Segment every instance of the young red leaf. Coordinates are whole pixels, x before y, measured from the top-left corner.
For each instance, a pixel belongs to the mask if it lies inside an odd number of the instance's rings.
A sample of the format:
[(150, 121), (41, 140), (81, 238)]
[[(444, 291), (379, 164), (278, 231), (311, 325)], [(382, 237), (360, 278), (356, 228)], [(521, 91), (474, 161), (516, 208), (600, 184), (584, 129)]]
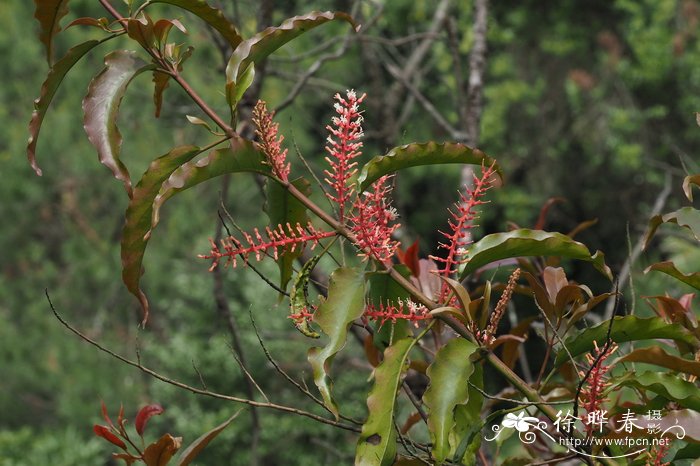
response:
[(41, 41), (45, 46), (46, 50), (47, 60), (50, 65), (53, 63), (53, 50), (54, 48), (53, 39), (56, 34), (61, 31), (60, 20), (69, 12), (68, 5), (68, 0), (35, 0), (36, 8), (34, 16), (40, 24), (40, 32), (39, 37)]
[(103, 417), (109, 426), (113, 426), (113, 423), (108, 415), (106, 406), (103, 400), (101, 403), (101, 412)]
[(135, 427), (138, 434), (142, 436), (147, 422), (151, 417), (155, 415), (159, 415), (165, 411), (160, 405), (156, 404), (152, 404), (144, 407), (139, 411), (135, 419)]
[(181, 448), (182, 437), (173, 437), (169, 434), (164, 434), (158, 441), (151, 444), (146, 448), (143, 454), (143, 461), (148, 466), (166, 466), (175, 453)]
[(93, 428), (95, 434), (98, 436), (103, 438), (114, 445), (124, 450), (127, 450), (126, 444), (109, 429), (109, 427), (95, 424)]

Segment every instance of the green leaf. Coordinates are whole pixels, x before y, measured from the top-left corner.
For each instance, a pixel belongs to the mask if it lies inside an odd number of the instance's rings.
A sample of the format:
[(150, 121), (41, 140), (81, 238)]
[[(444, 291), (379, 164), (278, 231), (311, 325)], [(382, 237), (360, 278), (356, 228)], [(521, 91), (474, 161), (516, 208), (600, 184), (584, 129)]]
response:
[(163, 182), (179, 167), (200, 153), (200, 148), (193, 146), (183, 146), (174, 149), (153, 161), (136, 186), (126, 211), (121, 243), (122, 279), (129, 291), (140, 300), (145, 322), (148, 317), (149, 307), (147, 299), (139, 284), (142, 273), (142, 263), (148, 241), (150, 237), (153, 202), (160, 189)]
[(479, 364), (475, 364), (473, 373), (469, 379), (470, 384), (468, 388), (469, 398), (466, 404), (456, 406), (455, 411), (455, 425), (451, 435), (451, 442), (456, 446), (453, 461), (468, 466), (475, 466), (477, 454), (480, 447), (482, 438), (480, 434), (485, 422), (481, 415), (481, 409), (484, 401), (484, 397), (475, 386), (483, 390), (483, 367)]
[(433, 362), (427, 369), (427, 375), (430, 380), (430, 384), (423, 396), (423, 400), (428, 410), (428, 426), (432, 443), (432, 455), (438, 463), (443, 463), (450, 453), (449, 435), (455, 425), (455, 408), (459, 405), (466, 404), (469, 400), (469, 388), (468, 381), (474, 370), (474, 366), (469, 357), (479, 348), (474, 343), (462, 338), (454, 338), (441, 348), (437, 353)]
[[(290, 306), (292, 314), (298, 314), (309, 309), (309, 305), (307, 296), (308, 292), (308, 284), (311, 272), (322, 256), (322, 254), (318, 254), (306, 262), (297, 275), (292, 286), (290, 294)], [(295, 327), (303, 334), (308, 337), (315, 338), (320, 338), (319, 334), (311, 329), (307, 319), (300, 320), (294, 320)]]
[(671, 261), (662, 262), (653, 264), (645, 269), (643, 273), (647, 273), (650, 271), (659, 271), (671, 276), (684, 283), (700, 291), (700, 272), (685, 274), (677, 269), (675, 264)]
[[(472, 164), (489, 166), (496, 162), (481, 151), (458, 143), (439, 143), (432, 141), (425, 143), (413, 143), (394, 148), (384, 155), (377, 156), (364, 165), (358, 179), (361, 191), (365, 190), (375, 181), (381, 177), (395, 172), (401, 169), (425, 165), (444, 164)], [(500, 168), (496, 164), (495, 169), (501, 175)]]
[(240, 76), (237, 77), (235, 81), (230, 82), (227, 86), (227, 91), (228, 101), (231, 107), (236, 107), (242, 98), (244, 94), (253, 82), (255, 74), (255, 68), (254, 63), (250, 63), (245, 69)]
[[(660, 339), (671, 339), (697, 346), (698, 341), (688, 330), (678, 324), (669, 324), (659, 317), (643, 318), (631, 315), (629, 316), (618, 316), (614, 318), (611, 334), (611, 339), (617, 343), (632, 341)], [(594, 349), (594, 340), (600, 345), (605, 341), (608, 330), (609, 320), (584, 330), (566, 340), (565, 344), (573, 358)], [(569, 359), (567, 353), (563, 349), (558, 352), (554, 365), (558, 365)]]
[(663, 367), (676, 371), (700, 377), (700, 362), (686, 359), (667, 353), (664, 349), (658, 346), (653, 346), (645, 348), (637, 349), (622, 357), (615, 362), (638, 362), (657, 365)]
[(358, 269), (346, 268), (338, 268), (330, 276), (327, 298), (320, 304), (314, 315), (314, 321), (329, 338), (327, 345), (323, 348), (314, 347), (309, 350), (308, 359), (313, 369), (314, 381), (320, 392), (327, 408), (338, 418), (338, 407), (331, 395), (332, 381), (329, 374), (331, 365), (335, 356), (345, 345), (349, 327), (355, 319), (359, 318), (364, 312), (365, 279), (364, 272)]
[(680, 460), (686, 459), (695, 460), (700, 457), (700, 444), (691, 443), (687, 445), (683, 448), (678, 450), (675, 455), (673, 459), (674, 462)]
[(38, 21), (40, 25), (39, 39), (45, 45), (47, 61), (51, 66), (53, 63), (53, 39), (56, 34), (61, 31), (60, 21), (68, 12), (68, 0), (34, 0), (36, 8), (34, 16)]
[(612, 273), (605, 263), (603, 253), (599, 251), (592, 255), (585, 245), (559, 233), (525, 229), (520, 229), (505, 233), (499, 233), (488, 235), (470, 247), (467, 258), (467, 263), (461, 268), (460, 279), (464, 279), (471, 273), (483, 266), (502, 259), (529, 256), (553, 256), (577, 259), (591, 262), (593, 266), (608, 278), (612, 280)]
[(658, 227), (663, 223), (675, 223), (690, 230), (694, 236), (696, 240), (700, 241), (700, 211), (697, 210), (691, 207), (684, 207), (676, 211), (662, 215), (657, 215), (651, 218), (645, 235), (644, 248), (646, 248), (654, 235)]
[(234, 49), (242, 42), (242, 38), (235, 27), (224, 15), (222, 11), (211, 6), (204, 0), (152, 0), (152, 3), (164, 3), (176, 6), (186, 10), (194, 14), (204, 21), (221, 34)]
[[(298, 223), (302, 225), (307, 225), (309, 221), (307, 213), (306, 207), (293, 196), (289, 192), (285, 187), (271, 179), (268, 179), (266, 185), (266, 202), (264, 208), (270, 221), (271, 226), (291, 224), (289, 225), (294, 225)], [(287, 251), (278, 258), (277, 262), (280, 272), (280, 288), (285, 289), (292, 276), (294, 261), (302, 254), (302, 248), (297, 248), (293, 251)], [(300, 178), (291, 182), (291, 184), (308, 197), (311, 193), (310, 183), (305, 178)]]
[(396, 342), (385, 350), (383, 361), (375, 370), (374, 375), (375, 381), (367, 399), (368, 417), (362, 428), (356, 451), (355, 466), (389, 466), (393, 463), (396, 452), (396, 446), (394, 426), (394, 413), (397, 394), (403, 375), (407, 368), (407, 356), (417, 340), (410, 338), (404, 338)]
[(119, 158), (122, 139), (116, 124), (121, 101), (130, 82), (139, 74), (145, 71), (153, 69), (155, 65), (147, 64), (138, 58), (134, 51), (115, 51), (105, 57), (105, 67), (90, 83), (87, 94), (83, 100), (84, 127), (90, 141), (96, 147), (100, 162), (111, 170), (115, 177), (123, 182), (128, 194), (132, 197), (132, 187), (130, 177), (126, 167)]
[(210, 442), (222, 432), (240, 413), (243, 409), (239, 409), (235, 414), (221, 424), (201, 436), (186, 448), (180, 455), (176, 463), (176, 466), (188, 466)]
[(242, 42), (235, 49), (229, 61), (226, 69), (227, 89), (227, 96), (229, 104), (233, 106), (235, 92), (234, 87), (237, 83), (241, 83), (251, 63), (258, 63), (272, 53), (301, 34), (326, 22), (337, 20), (345, 20), (355, 27), (355, 23), (348, 14), (340, 12), (312, 12), (302, 16), (297, 16), (287, 19), (278, 27), (269, 27), (249, 39)]
[(685, 176), (682, 187), (685, 194), (689, 201), (693, 201), (692, 189), (691, 185), (694, 185), (700, 187), (700, 174), (693, 175)]
[(673, 401), (677, 403), (681, 406), (696, 411), (700, 411), (700, 388), (689, 382), (682, 379), (675, 375), (667, 373), (649, 372), (645, 372), (641, 374), (634, 374), (628, 377), (624, 377), (617, 383), (613, 383), (612, 387), (613, 391), (617, 386), (631, 386), (647, 390), (662, 396), (669, 401)]
[(231, 139), (229, 148), (214, 150), (204, 158), (186, 163), (176, 170), (162, 186), (160, 191), (154, 200), (153, 211), (152, 228), (158, 224), (162, 205), (173, 196), (198, 184), (222, 175), (239, 172), (250, 172), (257, 173), (267, 176), (272, 176), (270, 166), (265, 161), (265, 157), (259, 150), (257, 144), (239, 137)]
[(28, 141), (27, 152), (27, 156), (30, 163), (37, 175), (41, 176), (42, 172), (36, 161), (36, 150), (39, 134), (44, 117), (53, 98), (62, 81), (70, 69), (87, 53), (103, 41), (91, 40), (78, 45), (68, 50), (65, 56), (60, 59), (51, 68), (46, 79), (42, 85), (39, 98), (34, 101), (34, 111), (29, 126), (30, 135)]

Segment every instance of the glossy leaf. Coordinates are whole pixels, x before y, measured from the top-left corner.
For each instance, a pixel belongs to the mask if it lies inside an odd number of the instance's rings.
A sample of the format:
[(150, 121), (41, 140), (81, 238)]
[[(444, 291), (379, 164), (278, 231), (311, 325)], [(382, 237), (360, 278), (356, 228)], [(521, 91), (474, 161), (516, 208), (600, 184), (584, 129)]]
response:
[(374, 384), (367, 399), (368, 417), (363, 426), (358, 442), (356, 451), (355, 466), (387, 466), (393, 464), (396, 451), (396, 446), (394, 426), (394, 415), (397, 393), (407, 366), (408, 355), (416, 340), (412, 338), (404, 338), (396, 342), (385, 350), (383, 362), (374, 371)]
[(314, 381), (322, 396), (326, 407), (338, 418), (338, 407), (331, 394), (332, 386), (332, 380), (329, 374), (331, 365), (335, 355), (345, 346), (348, 330), (353, 321), (361, 316), (364, 310), (365, 281), (364, 272), (358, 269), (346, 268), (338, 268), (330, 276), (327, 298), (321, 302), (314, 315), (314, 321), (329, 338), (327, 345), (323, 348), (314, 347), (309, 350), (308, 359), (313, 369)]
[[(414, 143), (392, 148), (386, 155), (377, 156), (364, 165), (358, 179), (362, 191), (366, 190), (372, 183), (381, 177), (395, 172), (402, 169), (424, 165), (447, 164), (470, 164), (490, 166), (495, 161), (480, 150), (457, 143), (439, 143), (432, 141), (425, 143)], [(495, 170), (501, 175), (500, 168), (496, 165)]]
[[(264, 209), (267, 214), (272, 226), (289, 224), (294, 225), (298, 223), (302, 225), (307, 225), (309, 221), (306, 208), (303, 204), (293, 197), (285, 187), (272, 179), (268, 179), (265, 187), (266, 191), (266, 201)], [(280, 287), (285, 290), (292, 276), (294, 262), (301, 254), (303, 248), (298, 248), (293, 251), (286, 251), (278, 258), (277, 262), (280, 272)], [(311, 193), (310, 183), (302, 177), (291, 182), (299, 191), (308, 197)]]
[(109, 427), (100, 425), (94, 425), (93, 430), (96, 435), (103, 438), (114, 445), (122, 449), (126, 450), (126, 444), (118, 437), (111, 431)]
[(68, 4), (69, 0), (34, 0), (36, 7), (34, 17), (38, 20), (40, 27), (39, 38), (46, 48), (46, 55), (48, 64), (53, 65), (54, 36), (61, 31), (60, 21), (69, 11)]
[(683, 407), (691, 409), (696, 411), (700, 411), (700, 389), (694, 384), (682, 379), (675, 375), (667, 373), (651, 372), (646, 372), (639, 374), (631, 374), (627, 377), (623, 377), (619, 382), (613, 384), (611, 388), (614, 389), (618, 386), (631, 386), (650, 391), (678, 404)]
[(204, 434), (197, 439), (184, 450), (178, 458), (175, 466), (187, 466), (200, 454), (203, 449), (227, 427), (239, 415), (242, 410), (241, 409), (228, 419), (221, 424)]
[(692, 188), (691, 184), (700, 187), (700, 174), (693, 175), (685, 176), (682, 187), (685, 194), (689, 201), (693, 202)]
[(480, 448), (482, 439), (481, 432), (485, 419), (482, 418), (481, 411), (485, 397), (480, 393), (478, 389), (483, 390), (484, 383), (483, 378), (483, 366), (475, 363), (473, 372), (469, 379), (468, 394), (468, 401), (464, 404), (455, 406), (455, 425), (450, 435), (450, 441), (455, 447), (455, 452), (453, 458), (454, 462), (467, 466), (475, 466), (479, 448)]
[(467, 290), (459, 282), (448, 277), (440, 276), (438, 277), (444, 281), (455, 294), (459, 303), (461, 307), (464, 312), (466, 318), (470, 317), (469, 313), (467, 312), (469, 308), (469, 304), (471, 303), (471, 299)]
[(234, 49), (241, 43), (242, 39), (236, 28), (224, 15), (222, 11), (209, 5), (205, 0), (153, 0), (152, 3), (164, 3), (176, 6), (186, 10), (196, 15), (221, 34)]
[(115, 177), (123, 182), (128, 194), (132, 197), (132, 187), (130, 177), (126, 167), (119, 158), (122, 139), (116, 124), (120, 104), (128, 85), (134, 77), (147, 70), (153, 69), (155, 65), (149, 65), (138, 58), (135, 52), (129, 51), (115, 51), (105, 57), (105, 67), (90, 83), (87, 94), (83, 101), (84, 127), (90, 141), (97, 150), (100, 162), (109, 168)]
[(479, 268), (493, 262), (504, 259), (528, 256), (555, 256), (576, 259), (591, 262), (595, 268), (607, 277), (612, 280), (612, 273), (605, 263), (603, 253), (599, 251), (592, 255), (585, 245), (572, 239), (564, 234), (525, 229), (520, 229), (505, 233), (489, 234), (471, 246), (467, 257), (468, 261), (461, 269), (460, 276), (462, 280)]
[(166, 466), (181, 446), (182, 438), (180, 437), (173, 437), (169, 434), (165, 434), (156, 442), (149, 445), (144, 451), (143, 456), (143, 460), (146, 466)]
[(30, 163), (37, 175), (41, 176), (42, 172), (36, 161), (36, 150), (39, 134), (44, 117), (53, 98), (62, 81), (70, 69), (86, 54), (103, 41), (91, 40), (78, 45), (68, 50), (65, 56), (56, 62), (50, 70), (46, 79), (42, 85), (39, 98), (34, 101), (34, 111), (29, 126), (30, 135), (28, 141), (27, 152), (27, 156)]
[(649, 223), (644, 242), (644, 248), (646, 248), (654, 235), (659, 226), (663, 223), (675, 223), (690, 230), (694, 236), (696, 240), (700, 241), (700, 211), (690, 207), (683, 207), (677, 211), (652, 217)]
[(700, 458), (700, 444), (689, 444), (684, 447), (678, 450), (674, 456), (673, 461), (683, 460), (684, 459), (695, 460)]
[(468, 381), (474, 370), (474, 365), (470, 359), (471, 355), (478, 349), (477, 345), (463, 338), (454, 338), (441, 348), (437, 353), (433, 362), (427, 370), (427, 375), (431, 383), (423, 396), (423, 400), (428, 410), (428, 426), (432, 443), (432, 454), (435, 460), (439, 463), (443, 462), (450, 454), (449, 435), (455, 424), (455, 408), (459, 405), (466, 404), (469, 400), (469, 388)]
[(685, 359), (668, 353), (662, 348), (658, 346), (651, 346), (646, 348), (636, 349), (615, 362), (636, 362), (652, 364), (670, 369), (673, 371), (682, 372), (700, 377), (700, 362), (693, 360)]
[[(611, 334), (611, 339), (617, 343), (632, 341), (663, 339), (670, 339), (697, 346), (698, 341), (689, 331), (678, 324), (669, 324), (659, 317), (643, 318), (631, 315), (629, 316), (618, 316), (614, 318)], [(595, 340), (600, 345), (604, 342), (608, 331), (609, 322), (605, 321), (593, 327), (584, 330), (564, 341), (566, 346), (573, 357), (593, 350)], [(569, 359), (567, 353), (562, 349), (557, 355), (555, 365), (558, 365)]]
[[(309, 311), (310, 306), (307, 300), (308, 286), (311, 272), (323, 255), (320, 254), (313, 257), (304, 264), (295, 277), (290, 294), (290, 302), (291, 314), (299, 314)], [(318, 333), (312, 330), (307, 319), (294, 319), (295, 327), (304, 335), (311, 338), (317, 338), (321, 337)]]
[(658, 271), (667, 274), (688, 285), (700, 291), (700, 272), (695, 272), (686, 274), (678, 270), (673, 262), (669, 261), (662, 262), (653, 264), (645, 269), (644, 272), (647, 273), (650, 271)]
[(152, 226), (153, 203), (162, 185), (178, 167), (187, 162), (200, 153), (199, 148), (194, 146), (183, 146), (175, 149), (153, 161), (136, 186), (126, 211), (121, 243), (122, 279), (129, 291), (140, 300), (145, 321), (148, 317), (148, 301), (139, 284), (142, 273), (142, 263)]
[(152, 404), (144, 407), (140, 409), (136, 416), (135, 421), (135, 428), (138, 434), (142, 437), (146, 425), (149, 419), (153, 416), (162, 414), (165, 410), (158, 404)]
[(165, 202), (173, 196), (198, 184), (219, 176), (231, 173), (242, 172), (258, 173), (267, 176), (272, 176), (270, 166), (266, 163), (264, 155), (259, 151), (257, 145), (243, 138), (237, 137), (230, 141), (230, 148), (215, 150), (205, 157), (196, 161), (186, 163), (176, 170), (163, 184), (160, 191), (154, 201), (152, 227), (156, 226), (159, 221), (160, 209)]

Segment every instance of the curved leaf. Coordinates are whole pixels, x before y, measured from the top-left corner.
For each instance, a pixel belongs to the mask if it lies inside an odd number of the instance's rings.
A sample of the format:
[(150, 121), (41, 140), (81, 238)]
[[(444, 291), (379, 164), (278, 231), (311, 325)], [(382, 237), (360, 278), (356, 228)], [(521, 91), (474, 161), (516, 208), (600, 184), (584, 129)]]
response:
[(697, 210), (691, 207), (684, 207), (674, 212), (672, 212), (662, 215), (657, 215), (651, 218), (645, 235), (644, 246), (642, 247), (646, 248), (654, 235), (658, 227), (663, 223), (675, 223), (690, 230), (694, 236), (696, 240), (700, 241), (700, 211)]
[(455, 408), (459, 405), (466, 404), (469, 400), (469, 388), (468, 381), (474, 370), (474, 366), (469, 357), (479, 348), (476, 344), (462, 338), (455, 338), (450, 341), (438, 351), (432, 364), (428, 367), (427, 374), (430, 380), (430, 384), (423, 396), (423, 400), (428, 410), (428, 424), (431, 440), (433, 444), (432, 451), (433, 456), (438, 463), (442, 462), (450, 455), (449, 435), (455, 424)]
[(613, 383), (612, 390), (617, 386), (632, 386), (645, 389), (652, 392), (660, 395), (670, 401), (674, 401), (683, 407), (691, 409), (696, 411), (700, 411), (700, 388), (691, 383), (680, 378), (675, 375), (667, 373), (649, 372), (645, 372), (641, 374), (635, 374), (630, 377), (624, 377), (617, 384)]
[(503, 259), (527, 256), (554, 256), (570, 258), (591, 262), (593, 266), (608, 278), (612, 280), (612, 273), (605, 263), (603, 253), (599, 251), (592, 255), (585, 245), (559, 233), (525, 229), (520, 229), (505, 233), (499, 233), (488, 235), (470, 247), (467, 258), (467, 262), (460, 271), (460, 280), (464, 278), (479, 268), (490, 263)]
[(146, 425), (149, 419), (155, 415), (161, 415), (164, 411), (161, 405), (157, 404), (152, 404), (144, 407), (140, 409), (136, 416), (135, 421), (135, 428), (138, 434), (142, 437)]
[(229, 61), (226, 69), (227, 89), (228, 102), (233, 105), (236, 84), (242, 80), (251, 63), (257, 63), (284, 45), (303, 33), (324, 23), (336, 20), (344, 20), (348, 22), (354, 27), (356, 26), (353, 20), (348, 14), (340, 12), (319, 12), (315, 11), (305, 15), (292, 17), (286, 20), (278, 27), (269, 27), (250, 38), (240, 43), (235, 49)]
[(674, 263), (670, 261), (666, 261), (664, 262), (656, 263), (646, 268), (643, 273), (647, 273), (653, 270), (662, 272), (673, 277), (682, 282), (700, 291), (700, 272), (685, 274), (677, 269)]
[(42, 172), (36, 161), (36, 147), (38, 142), (38, 138), (42, 123), (48, 108), (56, 92), (62, 81), (70, 69), (86, 54), (103, 41), (91, 40), (78, 45), (68, 50), (65, 56), (56, 62), (50, 70), (46, 79), (42, 85), (39, 98), (34, 101), (34, 111), (29, 126), (30, 135), (28, 139), (27, 156), (30, 163), (37, 175), (41, 176)]
[(690, 175), (685, 177), (682, 187), (685, 194), (689, 201), (693, 201), (692, 189), (691, 185), (694, 185), (700, 187), (700, 174), (696, 174), (694, 175)]
[[(457, 143), (439, 143), (431, 141), (426, 143), (414, 143), (393, 148), (384, 155), (377, 156), (364, 165), (358, 179), (362, 192), (366, 189), (375, 181), (381, 177), (405, 168), (427, 165), (442, 164), (470, 164), (490, 166), (496, 162), (482, 151)], [(495, 164), (496, 171), (501, 175), (500, 168)]]
[(165, 434), (157, 441), (147, 446), (143, 453), (143, 460), (146, 466), (166, 466), (175, 453), (179, 450), (182, 441), (182, 437), (173, 437), (169, 434)]
[(235, 414), (221, 424), (201, 436), (197, 439), (184, 450), (179, 457), (176, 463), (176, 466), (188, 466), (210, 442), (224, 430), (240, 413), (243, 409), (239, 409)]
[(135, 76), (147, 70), (153, 69), (155, 65), (146, 64), (132, 51), (115, 51), (105, 57), (105, 67), (90, 83), (87, 94), (83, 101), (84, 127), (90, 141), (97, 150), (100, 162), (109, 168), (117, 179), (122, 181), (130, 198), (133, 194), (130, 177), (127, 169), (119, 158), (122, 139), (116, 124), (120, 104), (128, 85)]
[(313, 369), (314, 381), (320, 392), (327, 408), (338, 418), (338, 407), (331, 395), (332, 381), (329, 375), (330, 367), (335, 356), (345, 346), (348, 330), (352, 322), (364, 313), (365, 278), (362, 270), (347, 268), (338, 268), (330, 276), (327, 298), (320, 304), (314, 315), (314, 321), (329, 338), (328, 344), (323, 348), (314, 347), (309, 350), (308, 359)]
[(652, 364), (670, 369), (678, 372), (682, 372), (700, 377), (700, 362), (686, 359), (667, 353), (663, 348), (656, 346), (652, 346), (646, 348), (636, 349), (615, 362), (638, 362)]
[[(630, 314), (629, 316), (615, 316), (611, 333), (611, 339), (617, 343), (632, 341), (660, 339), (670, 339), (694, 345), (698, 344), (697, 338), (679, 324), (669, 324), (659, 317), (641, 318)], [(609, 322), (605, 321), (593, 327), (584, 330), (578, 334), (567, 339), (565, 344), (572, 356), (574, 357), (594, 349), (594, 340), (600, 345), (605, 339), (608, 331)], [(569, 359), (567, 353), (563, 349), (558, 352), (554, 365), (558, 365)]]
[(375, 369), (374, 374), (375, 381), (367, 399), (368, 417), (363, 426), (358, 442), (356, 450), (355, 466), (387, 466), (393, 464), (396, 451), (395, 433), (393, 420), (397, 394), (404, 373), (407, 368), (407, 357), (416, 340), (412, 338), (404, 338), (396, 342), (385, 350), (382, 363)]
[(253, 172), (272, 177), (270, 166), (266, 163), (264, 155), (259, 151), (256, 143), (237, 137), (231, 140), (229, 148), (214, 150), (207, 156), (199, 160), (186, 163), (176, 170), (163, 184), (153, 203), (153, 210), (152, 229), (158, 224), (161, 206), (171, 197), (200, 183), (222, 175), (238, 172)]
[(194, 14), (204, 21), (221, 34), (234, 49), (241, 43), (242, 39), (236, 28), (224, 15), (222, 11), (211, 6), (204, 0), (152, 0), (152, 3), (164, 3), (176, 6), (186, 10)]
[[(307, 300), (308, 284), (311, 272), (323, 255), (319, 253), (307, 261), (298, 273), (292, 286), (289, 298), (291, 311), (292, 314), (299, 314), (309, 311), (309, 304)], [(294, 319), (295, 327), (304, 335), (311, 338), (320, 338), (319, 334), (311, 329), (309, 325), (308, 319), (304, 317), (300, 319)]]
[(122, 279), (129, 291), (140, 300), (145, 322), (148, 317), (148, 302), (139, 284), (142, 273), (142, 262), (150, 235), (154, 200), (165, 180), (180, 166), (200, 153), (200, 148), (193, 146), (183, 146), (175, 149), (153, 161), (136, 186), (126, 211), (121, 243)]
[(56, 34), (61, 31), (60, 21), (68, 12), (68, 0), (34, 0), (36, 7), (34, 16), (38, 21), (40, 25), (39, 39), (45, 45), (47, 61), (52, 66), (53, 60), (53, 39)]

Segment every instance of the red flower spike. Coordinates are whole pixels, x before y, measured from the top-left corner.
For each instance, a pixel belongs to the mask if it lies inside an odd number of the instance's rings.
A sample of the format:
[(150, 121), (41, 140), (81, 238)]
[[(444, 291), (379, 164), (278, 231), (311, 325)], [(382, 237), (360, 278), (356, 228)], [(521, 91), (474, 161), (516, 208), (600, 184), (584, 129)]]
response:
[(378, 308), (373, 304), (368, 304), (365, 309), (363, 316), (366, 319), (379, 321), (381, 326), (388, 321), (394, 323), (399, 319), (412, 321), (417, 328), (418, 321), (425, 320), (432, 318), (427, 308), (417, 304), (409, 299), (405, 300), (398, 299), (398, 306), (387, 300), (386, 304), (380, 303)]
[(399, 228), (399, 224), (390, 225), (397, 217), (396, 211), (392, 208), (388, 199), (392, 186), (385, 186), (389, 176), (382, 176), (373, 185), (373, 191), (363, 193), (357, 196), (353, 206), (354, 215), (350, 219), (351, 229), (356, 238), (356, 244), (362, 251), (358, 254), (366, 259), (371, 257), (382, 262), (389, 262), (398, 248), (400, 242), (392, 240), (391, 236), (395, 230)]
[(346, 204), (354, 192), (354, 188), (349, 182), (350, 178), (357, 172), (357, 162), (352, 162), (353, 159), (361, 155), (362, 142), (360, 142), (363, 132), (361, 124), (363, 119), (359, 110), (359, 104), (365, 99), (366, 93), (358, 98), (354, 90), (348, 90), (345, 99), (338, 94), (335, 95), (336, 102), (334, 106), (338, 116), (332, 117), (332, 125), (325, 126), (330, 133), (327, 139), (328, 144), (325, 148), (329, 155), (326, 159), (331, 166), (331, 170), (325, 170), (326, 180), (336, 194), (327, 193), (328, 197), (338, 205), (339, 221), (344, 222)]
[(265, 101), (259, 100), (253, 110), (252, 119), (256, 128), (255, 132), (260, 141), (260, 145), (267, 160), (267, 162), (272, 168), (273, 173), (283, 181), (288, 181), (288, 177), (290, 172), (290, 164), (286, 162), (287, 149), (281, 150), (281, 144), (285, 138), (281, 134), (278, 138), (278, 124), (273, 122), (274, 112), (268, 112)]
[[(605, 365), (607, 358), (619, 347), (615, 344), (612, 344), (601, 357), (602, 351), (594, 340), (595, 351), (585, 355), (589, 365), (595, 364), (592, 368), (584, 386), (581, 390), (579, 400), (583, 409), (588, 413), (600, 411), (602, 404), (606, 401), (604, 391), (609, 385), (607, 378), (607, 373), (610, 368)], [(586, 426), (587, 433), (590, 437), (593, 431), (594, 424), (589, 422)], [(581, 377), (585, 377), (586, 372), (580, 370)], [(585, 414), (581, 417), (585, 420)]]
[(312, 306), (311, 309), (305, 307), (297, 313), (290, 314), (288, 317), (297, 323), (301, 323), (304, 321), (312, 321), (313, 319), (314, 313), (316, 309), (316, 306)]
[(109, 427), (95, 424), (93, 428), (95, 434), (98, 436), (103, 438), (114, 445), (124, 450), (128, 449), (127, 448), (126, 444), (118, 437), (111, 431)]
[(274, 229), (265, 227), (265, 239), (258, 229), (254, 229), (254, 235), (244, 232), (243, 233), (245, 243), (232, 236), (221, 240), (220, 246), (211, 241), (212, 248), (209, 255), (199, 255), (198, 257), (204, 259), (212, 259), (213, 261), (210, 271), (216, 268), (222, 258), (226, 258), (226, 265), (232, 265), (235, 269), (239, 255), (245, 266), (248, 262), (249, 257), (252, 253), (257, 261), (261, 261), (265, 255), (271, 255), (275, 260), (287, 251), (294, 252), (297, 247), (304, 248), (308, 242), (313, 250), (320, 240), (329, 237), (335, 236), (337, 232), (328, 232), (315, 229), (310, 222), (304, 228), (298, 223), (292, 227), (288, 222), (285, 226), (279, 225)]
[(651, 450), (647, 452), (648, 458), (646, 462), (646, 466), (669, 466), (671, 462), (663, 462), (663, 459), (666, 455), (670, 449), (671, 443), (670, 439), (667, 439), (666, 443), (660, 444), (654, 444)]
[(135, 419), (135, 428), (138, 434), (142, 437), (147, 421), (153, 416), (162, 414), (165, 410), (158, 404), (152, 404), (144, 407), (140, 409)]

